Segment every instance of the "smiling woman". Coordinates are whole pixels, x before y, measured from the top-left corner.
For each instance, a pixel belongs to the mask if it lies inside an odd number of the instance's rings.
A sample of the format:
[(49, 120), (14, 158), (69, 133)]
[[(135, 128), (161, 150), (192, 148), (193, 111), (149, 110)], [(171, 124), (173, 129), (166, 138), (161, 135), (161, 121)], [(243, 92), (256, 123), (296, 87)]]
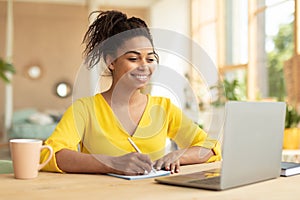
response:
[[(48, 171), (90, 173), (110, 173), (130, 175), (140, 175), (151, 171), (153, 167), (157, 170), (164, 168), (172, 173), (178, 173), (181, 164), (191, 164), (216, 161), (221, 158), (219, 142), (209, 138), (206, 133), (167, 98), (163, 97), (157, 97), (142, 93), (141, 90), (146, 87), (158, 63), (158, 56), (154, 47), (151, 33), (146, 24), (142, 19), (134, 17), (128, 18), (125, 14), (118, 11), (97, 12), (98, 16), (90, 26), (83, 40), (86, 45), (85, 53), (87, 69), (91, 69), (101, 61), (105, 63), (112, 79), (112, 83), (108, 90), (90, 97), (81, 98), (75, 101), (66, 111), (52, 135), (44, 143), (53, 147), (55, 154), (50, 162), (44, 169)], [(181, 148), (166, 154), (166, 139), (171, 139)], [(128, 141), (128, 137), (136, 144), (142, 153), (137, 152)], [(43, 151), (42, 160), (47, 159), (47, 154)]]
[[(113, 81), (111, 89), (107, 92), (113, 91), (119, 81), (123, 84), (126, 84), (126, 78), (130, 79), (135, 80), (137, 85), (132, 84), (132, 86), (140, 89), (144, 87), (147, 82), (149, 81), (152, 74), (155, 68), (158, 63), (158, 56), (155, 52), (149, 40), (143, 36), (139, 36), (125, 41), (123, 45), (116, 51), (117, 58), (113, 57), (109, 55), (106, 58), (106, 62), (110, 63), (108, 67), (112, 73)], [(121, 78), (125, 79), (121, 81)], [(106, 95), (106, 93), (103, 94)]]

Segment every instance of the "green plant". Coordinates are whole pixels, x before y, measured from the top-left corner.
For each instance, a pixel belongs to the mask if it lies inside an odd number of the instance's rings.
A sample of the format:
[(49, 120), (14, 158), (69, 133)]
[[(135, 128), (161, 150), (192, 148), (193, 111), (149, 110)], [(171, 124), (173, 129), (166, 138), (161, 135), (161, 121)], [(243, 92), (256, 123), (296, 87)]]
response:
[(290, 105), (287, 105), (286, 110), (285, 127), (286, 128), (292, 128), (297, 127), (297, 126), (300, 121), (300, 116), (298, 112), (297, 111), (294, 106)]
[(227, 100), (238, 101), (242, 99), (241, 94), (240, 96), (239, 88), (240, 86), (238, 80), (235, 79), (231, 82), (225, 79), (224, 82), (225, 91), (225, 95)]
[(10, 82), (9, 78), (8, 78), (6, 73), (9, 72), (14, 74), (15, 73), (15, 69), (13, 65), (7, 62), (0, 58), (0, 77), (4, 82), (8, 83)]
[(230, 100), (231, 101), (239, 101), (244, 99), (244, 95), (242, 93), (242, 88), (238, 80), (236, 79), (235, 79), (231, 81), (224, 79), (224, 80), (219, 82), (218, 85), (214, 86), (213, 86), (210, 88), (211, 90), (216, 89), (218, 94), (218, 95), (217, 99), (213, 102), (211, 103), (215, 106), (219, 106), (224, 105), (226, 101)]
[(292, 57), (294, 52), (294, 35), (293, 37), (294, 29), (294, 22), (287, 24), (281, 24), (279, 27), (278, 34), (273, 37), (272, 38), (274, 45), (274, 49), (267, 53), (268, 73), (269, 97), (276, 97), (280, 101), (284, 101), (286, 94), (285, 78), (284, 76), (283, 63)]

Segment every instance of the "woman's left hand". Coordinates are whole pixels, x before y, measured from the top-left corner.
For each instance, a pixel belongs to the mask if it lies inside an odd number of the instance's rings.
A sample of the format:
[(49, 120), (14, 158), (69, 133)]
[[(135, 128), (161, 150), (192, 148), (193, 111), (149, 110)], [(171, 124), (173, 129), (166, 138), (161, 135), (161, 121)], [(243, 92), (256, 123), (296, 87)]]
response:
[(174, 151), (169, 153), (163, 157), (155, 161), (153, 167), (158, 170), (161, 170), (163, 168), (168, 171), (171, 171), (171, 174), (176, 173), (178, 173), (180, 168), (180, 156), (183, 154), (179, 151)]

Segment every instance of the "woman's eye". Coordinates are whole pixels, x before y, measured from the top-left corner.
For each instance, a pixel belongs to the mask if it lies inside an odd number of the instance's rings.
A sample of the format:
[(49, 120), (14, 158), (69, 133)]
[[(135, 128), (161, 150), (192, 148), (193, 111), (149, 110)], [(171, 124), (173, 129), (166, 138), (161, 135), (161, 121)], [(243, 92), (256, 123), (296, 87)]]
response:
[(127, 59), (131, 61), (136, 61), (138, 59), (135, 57), (131, 57)]
[(153, 63), (151, 62), (156, 62), (157, 61), (156, 58), (148, 58), (148, 60), (147, 58), (148, 62)]

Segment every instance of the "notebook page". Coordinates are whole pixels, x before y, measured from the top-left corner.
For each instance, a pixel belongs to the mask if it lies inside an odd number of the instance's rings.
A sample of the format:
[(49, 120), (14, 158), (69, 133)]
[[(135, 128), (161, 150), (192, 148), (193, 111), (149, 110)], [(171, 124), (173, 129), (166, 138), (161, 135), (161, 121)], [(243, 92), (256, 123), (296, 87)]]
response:
[(106, 174), (108, 175), (116, 177), (125, 179), (130, 180), (134, 180), (150, 178), (162, 176), (170, 175), (170, 171), (160, 170), (155, 172), (151, 171), (149, 174), (139, 175), (132, 176), (122, 175), (110, 173)]

